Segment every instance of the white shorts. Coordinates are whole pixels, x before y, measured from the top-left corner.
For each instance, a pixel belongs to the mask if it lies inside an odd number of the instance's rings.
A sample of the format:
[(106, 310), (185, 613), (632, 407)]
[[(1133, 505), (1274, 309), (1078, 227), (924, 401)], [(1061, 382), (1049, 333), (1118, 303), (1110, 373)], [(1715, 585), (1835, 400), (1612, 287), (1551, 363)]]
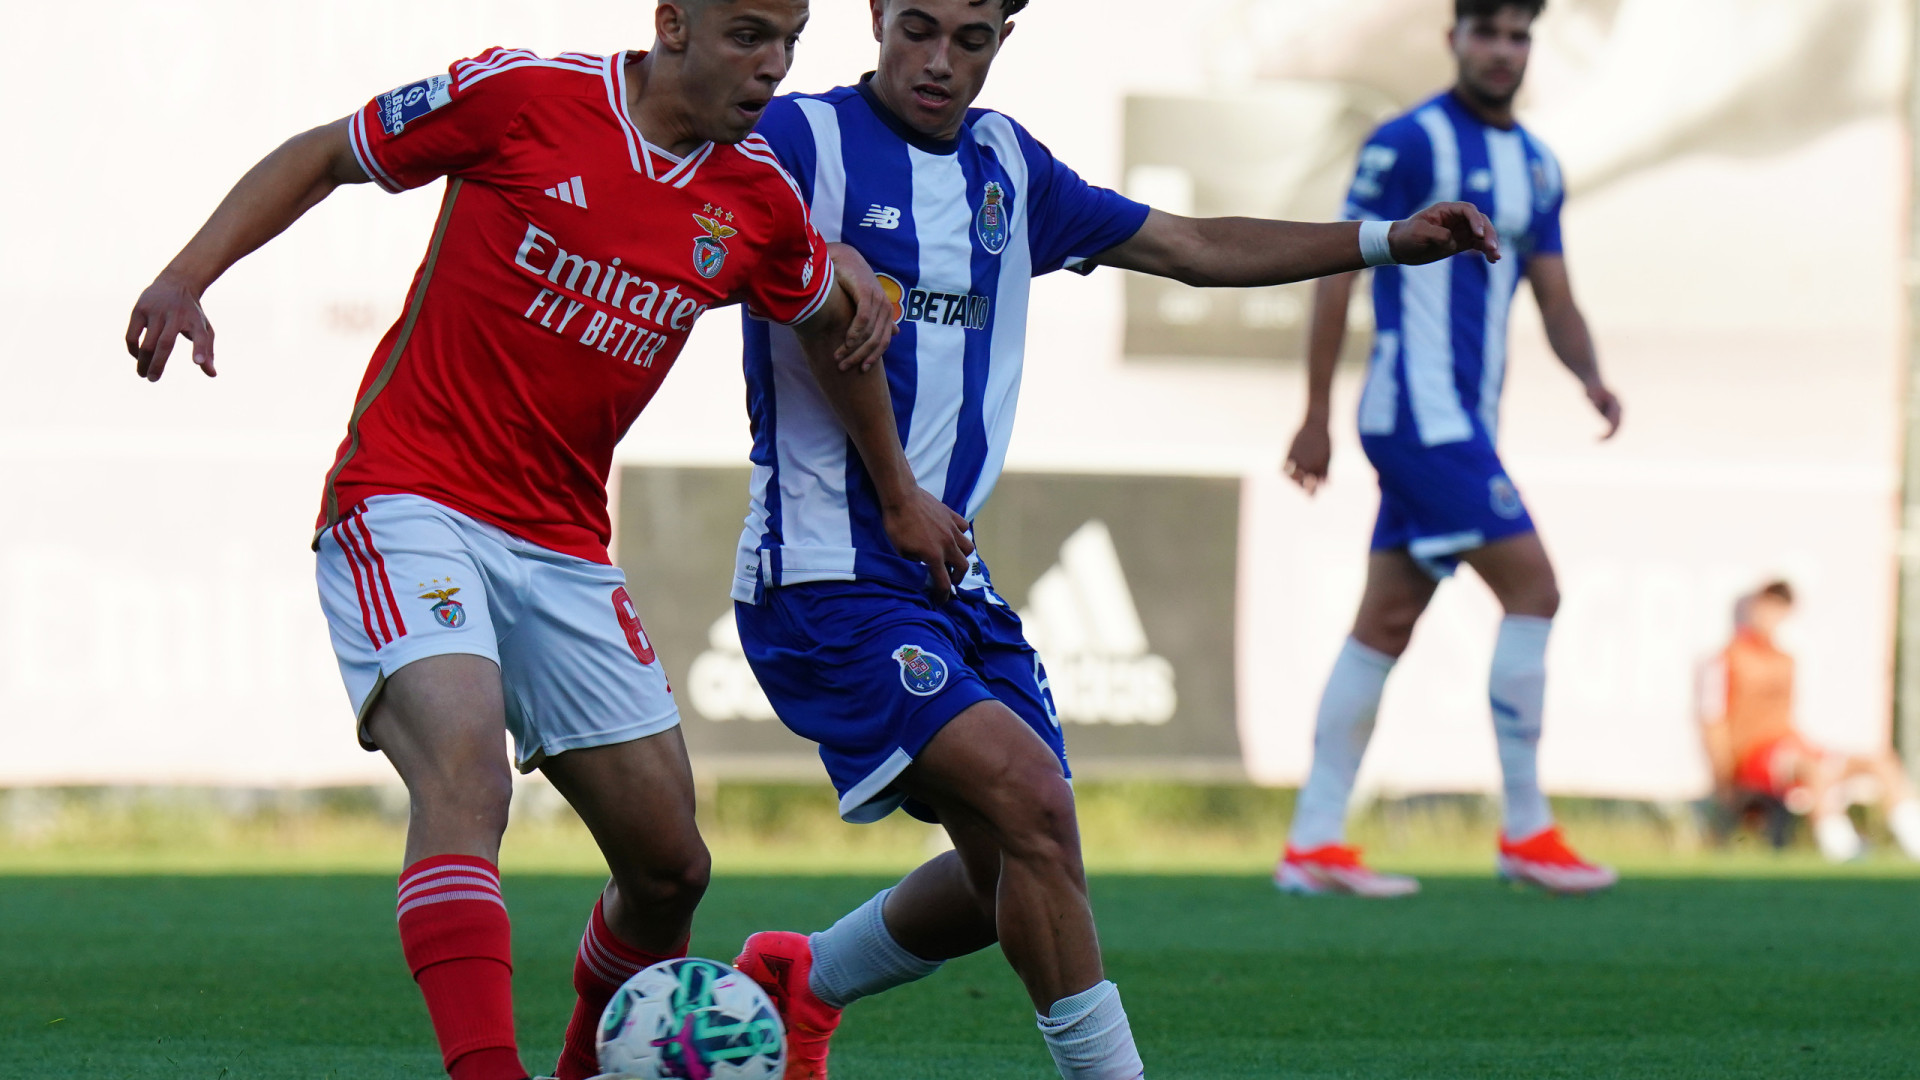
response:
[(364, 747), (375, 750), (365, 725), (386, 679), (411, 662), (436, 655), (462, 654), (486, 657), (498, 665), (503, 683), (507, 728), (514, 738), (518, 767), (529, 772), (548, 757), (576, 749), (616, 744), (657, 734), (679, 724), (677, 705), (617, 568), (550, 551), (416, 495), (373, 496), (320, 536), (317, 572), (319, 594)]

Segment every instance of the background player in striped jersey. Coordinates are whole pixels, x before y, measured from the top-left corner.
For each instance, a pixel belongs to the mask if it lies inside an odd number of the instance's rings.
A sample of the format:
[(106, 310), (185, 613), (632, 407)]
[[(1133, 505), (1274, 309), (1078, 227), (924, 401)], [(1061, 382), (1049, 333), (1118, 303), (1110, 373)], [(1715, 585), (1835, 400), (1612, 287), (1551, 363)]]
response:
[[(1513, 102), (1526, 72), (1533, 24), (1545, 0), (1456, 0), (1456, 21), (1449, 38), (1460, 72), (1455, 87), (1380, 128), (1361, 152), (1347, 216), (1389, 220), (1442, 200), (1469, 199), (1493, 220), (1509, 259), (1496, 263), (1469, 256), (1440, 266), (1378, 269), (1373, 283), (1378, 335), (1360, 406), (1359, 429), (1367, 455), (1378, 471), (1382, 499), (1359, 616), (1326, 686), (1318, 715), (1312, 770), (1301, 794), (1276, 879), (1288, 891), (1397, 896), (1418, 891), (1414, 879), (1370, 871), (1344, 839), (1347, 805), (1387, 677), (1440, 583), (1464, 560), (1488, 584), (1504, 608), (1488, 687), (1506, 795), (1498, 861), (1501, 874), (1561, 892), (1585, 892), (1613, 885), (1613, 871), (1587, 863), (1566, 847), (1537, 781), (1536, 760), (1542, 718), (1548, 631), (1560, 601), (1552, 564), (1495, 449), (1507, 351), (1509, 306), (1522, 275), (1531, 283), (1553, 348), (1607, 424), (1607, 439), (1619, 429), (1622, 406), (1601, 377), (1589, 330), (1572, 296), (1561, 239), (1562, 181), (1553, 155), (1514, 119)], [(1308, 413), (1290, 451), (1288, 473), (1310, 493), (1326, 479), (1330, 456), (1328, 424), (1332, 378), (1344, 334), (1354, 277), (1345, 274), (1320, 282), (1310, 334)]]
[[(376, 98), (356, 114), (293, 138), (250, 171), (136, 305), (126, 340), (144, 378), (159, 379), (178, 335), (191, 339), (197, 364), (214, 375), (213, 334), (199, 300), (212, 281), (341, 185), (374, 181), (393, 192), (449, 178), (438, 225), (404, 311), (371, 361), (326, 490), (317, 543), (320, 595), (365, 747), (384, 751), (409, 788), (412, 809), (397, 908), (400, 937), (454, 1080), (523, 1080), (512, 1017), (510, 930), (496, 866), (512, 786), (501, 730), (512, 732), (521, 769), (541, 768), (580, 813), (607, 857), (613, 876), (591, 914), (574, 969), (579, 1000), (557, 1072), (567, 1080), (598, 1072), (593, 1039), (605, 1001), (638, 968), (683, 952), (708, 871), (675, 704), (620, 571), (609, 564), (605, 484), (614, 446), (656, 391), (701, 312), (738, 301), (792, 330), (823, 365), (884, 346), (892, 328), (877, 320), (850, 338), (851, 304), (789, 178), (751, 130), (789, 68), (807, 0), (661, 0), (653, 52), (549, 57), (499, 48)], [(962, 557), (949, 511), (924, 494), (892, 506), (883, 526), (895, 546), (935, 562)]]
[(1428, 262), (1466, 249), (1498, 254), (1483, 215), (1467, 205), (1440, 206), (1393, 226), (1178, 219), (1084, 182), (1006, 115), (969, 109), (1025, 0), (870, 0), (881, 53), (877, 74), (855, 86), (775, 102), (759, 130), (802, 187), (814, 222), (840, 259), (871, 263), (885, 292), (870, 298), (901, 324), (880, 372), (813, 370), (790, 332), (758, 319), (746, 324), (746, 365), (755, 438), (752, 502), (733, 585), (742, 644), (761, 684), (787, 726), (818, 743), (848, 821), (872, 822), (899, 808), (943, 824), (956, 846), (819, 935), (755, 934), (738, 962), (770, 988), (789, 1020), (790, 1079), (825, 1076), (828, 1038), (848, 1002), (930, 974), (942, 961), (999, 943), (1028, 990), (1049, 1049), (1063, 1076), (1131, 1080), (1143, 1072), (1116, 989), (1105, 978), (1083, 873), (1063, 742), (1043, 668), (981, 559), (929, 564), (892, 548), (879, 525), (888, 507), (924, 490), (940, 497), (963, 529), (987, 502), (1005, 462), (1022, 371), (1030, 279), (1056, 270), (1110, 264), (1205, 285), (1266, 286), (1393, 260)]

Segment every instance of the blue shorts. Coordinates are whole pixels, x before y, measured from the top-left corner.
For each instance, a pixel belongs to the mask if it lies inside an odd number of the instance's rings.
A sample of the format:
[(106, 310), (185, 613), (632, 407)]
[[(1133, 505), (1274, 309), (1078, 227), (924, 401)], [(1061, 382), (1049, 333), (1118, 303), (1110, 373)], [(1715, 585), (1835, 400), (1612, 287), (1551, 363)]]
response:
[(1363, 436), (1361, 442), (1380, 479), (1381, 506), (1372, 541), (1373, 552), (1406, 550), (1428, 575), (1441, 580), (1455, 572), (1461, 554), (1536, 529), (1526, 508), (1486, 433), (1477, 429), (1472, 440), (1427, 447), (1407, 437)]
[(988, 592), (966, 591), (942, 606), (915, 590), (879, 581), (809, 583), (765, 590), (760, 604), (736, 603), (736, 619), (747, 660), (780, 718), (790, 730), (820, 745), (820, 755), (840, 796), (840, 816), (855, 824), (877, 821), (903, 806), (914, 817), (936, 822), (932, 809), (905, 798), (894, 782), (939, 730), (969, 707), (993, 699), (1012, 709), (1054, 752), (1068, 776), (1064, 743), (1040, 659), (1025, 641), (1017, 614)]

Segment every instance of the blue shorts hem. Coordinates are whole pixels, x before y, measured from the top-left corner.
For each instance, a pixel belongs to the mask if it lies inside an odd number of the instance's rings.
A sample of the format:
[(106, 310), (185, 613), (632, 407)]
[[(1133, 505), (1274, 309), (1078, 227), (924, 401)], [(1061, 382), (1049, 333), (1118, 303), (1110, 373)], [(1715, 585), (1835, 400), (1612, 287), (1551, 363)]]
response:
[(984, 701), (997, 700), (987, 687), (977, 681), (967, 680), (952, 687), (916, 716), (910, 738), (901, 740), (880, 765), (847, 789), (840, 799), (839, 808), (842, 819), (855, 824), (874, 823), (890, 815), (906, 801), (905, 795), (892, 790), (893, 783), (944, 727), (966, 710)]

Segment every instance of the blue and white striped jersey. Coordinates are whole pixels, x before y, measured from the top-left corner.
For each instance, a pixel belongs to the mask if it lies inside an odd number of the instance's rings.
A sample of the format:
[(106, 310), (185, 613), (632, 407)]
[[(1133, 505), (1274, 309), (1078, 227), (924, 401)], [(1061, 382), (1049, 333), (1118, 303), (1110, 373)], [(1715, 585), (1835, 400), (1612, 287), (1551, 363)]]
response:
[(1565, 195), (1557, 161), (1540, 141), (1520, 127), (1507, 131), (1484, 124), (1448, 92), (1383, 125), (1362, 149), (1346, 212), (1348, 218), (1399, 220), (1441, 201), (1467, 201), (1481, 209), (1498, 229), (1504, 258), (1496, 264), (1474, 254), (1419, 267), (1376, 268), (1373, 288), (1377, 335), (1360, 409), (1361, 434), (1405, 438), (1429, 446), (1467, 441), (1480, 429), (1491, 442), (1497, 435), (1500, 398), (1506, 370), (1510, 304), (1530, 257), (1562, 252), (1560, 214)]
[[(894, 297), (900, 330), (884, 357), (900, 436), (918, 483), (971, 522), (989, 497), (1005, 464), (1021, 381), (1031, 278), (1091, 259), (1137, 233), (1149, 208), (1084, 181), (1014, 121), (994, 111), (973, 109), (956, 140), (943, 142), (918, 135), (891, 114), (864, 82), (817, 95), (788, 95), (771, 104), (758, 129), (801, 189), (815, 227), (827, 241), (850, 244), (870, 262)], [(761, 587), (870, 578), (923, 588), (927, 568), (897, 555), (886, 535), (873, 483), (818, 388), (791, 329), (749, 317), (745, 324), (745, 368), (754, 441), (751, 504), (739, 551), (732, 596), (755, 603)]]

